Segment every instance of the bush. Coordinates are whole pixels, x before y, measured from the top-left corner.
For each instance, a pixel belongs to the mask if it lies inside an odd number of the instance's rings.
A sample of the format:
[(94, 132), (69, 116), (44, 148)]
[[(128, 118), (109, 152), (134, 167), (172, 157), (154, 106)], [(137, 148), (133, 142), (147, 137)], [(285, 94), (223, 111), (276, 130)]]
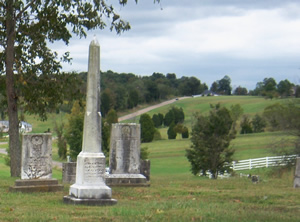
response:
[(252, 124), (254, 133), (257, 133), (264, 132), (264, 128), (266, 127), (266, 122), (260, 115), (256, 114), (252, 120)]
[(168, 136), (168, 139), (176, 139), (177, 133), (175, 131), (175, 124), (176, 123), (172, 122), (169, 127), (167, 132)]
[(240, 131), (241, 134), (246, 134), (253, 133), (253, 131), (252, 127), (251, 122), (248, 116), (244, 115), (240, 125), (241, 129), (241, 133)]
[(182, 138), (189, 138), (189, 132), (187, 127), (183, 127), (182, 134)]

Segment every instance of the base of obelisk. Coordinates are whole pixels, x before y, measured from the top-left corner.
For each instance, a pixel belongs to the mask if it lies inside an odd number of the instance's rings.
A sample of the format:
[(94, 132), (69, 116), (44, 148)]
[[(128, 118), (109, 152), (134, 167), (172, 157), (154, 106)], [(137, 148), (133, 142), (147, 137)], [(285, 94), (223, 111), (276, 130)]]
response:
[(150, 184), (147, 180), (145, 176), (141, 174), (110, 174), (105, 176), (105, 183), (109, 186), (116, 186), (135, 187), (146, 187), (150, 186)]
[(76, 205), (80, 205), (78, 204), (85, 205), (102, 206), (115, 205), (118, 201), (114, 199), (111, 199), (111, 189), (107, 186), (103, 184), (98, 186), (92, 185), (81, 185), (73, 184), (70, 188), (70, 194), (72, 194), (68, 196), (64, 196), (63, 201), (64, 199), (64, 203)]
[(81, 199), (71, 196), (64, 196), (63, 201), (67, 204), (80, 205), (97, 206), (111, 206), (117, 204), (117, 200), (113, 199)]
[(72, 204), (95, 205), (113, 205), (117, 203), (117, 200), (111, 198), (112, 194), (111, 188), (106, 185), (104, 180), (105, 168), (105, 156), (101, 153), (95, 153), (82, 152), (77, 156), (76, 179), (76, 183), (70, 186), (69, 195), (63, 198), (65, 203)]

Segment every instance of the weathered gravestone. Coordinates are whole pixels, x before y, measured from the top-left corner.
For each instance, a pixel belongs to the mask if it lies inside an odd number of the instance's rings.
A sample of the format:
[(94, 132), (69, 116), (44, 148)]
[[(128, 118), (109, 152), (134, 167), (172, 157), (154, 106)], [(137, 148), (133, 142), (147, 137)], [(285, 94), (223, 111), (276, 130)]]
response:
[(56, 179), (52, 179), (52, 141), (51, 134), (47, 133), (42, 134), (22, 134), (22, 153), (21, 176), (21, 180), (15, 180), (15, 186), (10, 188), (11, 191), (31, 192), (50, 191), (59, 191), (63, 189), (63, 186), (58, 184), (58, 182)]
[(133, 123), (119, 123), (115, 124), (112, 124), (110, 143), (110, 160), (109, 162), (110, 174), (106, 176), (106, 183), (112, 186), (149, 186), (146, 177), (140, 174), (140, 125)]
[(69, 196), (64, 196), (64, 202), (71, 204), (100, 205), (112, 205), (117, 203), (117, 200), (111, 198), (112, 194), (111, 189), (106, 185), (104, 180), (105, 168), (105, 157), (101, 149), (101, 124), (100, 101), (100, 46), (97, 40), (95, 39), (90, 43), (89, 50), (89, 58), (88, 71), (87, 86), (86, 109), (84, 119), (83, 142), (81, 151), (77, 158), (76, 175), (76, 182), (70, 187)]
[(76, 181), (76, 162), (64, 162), (66, 163), (62, 163), (62, 182), (65, 183), (70, 184), (74, 184)]
[(300, 188), (300, 157), (297, 157), (296, 162), (295, 176), (294, 179), (294, 188)]

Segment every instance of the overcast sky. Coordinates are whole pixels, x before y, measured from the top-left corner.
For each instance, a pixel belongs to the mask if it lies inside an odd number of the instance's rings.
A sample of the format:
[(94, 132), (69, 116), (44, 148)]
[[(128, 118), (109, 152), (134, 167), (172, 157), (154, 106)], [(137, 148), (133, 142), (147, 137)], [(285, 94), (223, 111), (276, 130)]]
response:
[(73, 60), (71, 65), (63, 65), (64, 71), (87, 71), (88, 53), (88, 46), (94, 35), (96, 35), (101, 47), (101, 71), (111, 70), (120, 73), (133, 73), (137, 75), (150, 75), (154, 72), (166, 73), (175, 73), (178, 79), (182, 76), (195, 76), (210, 87), (213, 81), (222, 79), (226, 74), (230, 77), (234, 88), (238, 86), (246, 87), (250, 90), (255, 88), (257, 82), (263, 81), (264, 77), (274, 77), (277, 82), (286, 79), (295, 84), (300, 84), (300, 0), (161, 0), (161, 4), (153, 4), (153, 0), (142, 0), (136, 5), (133, 0), (127, 0), (131, 3), (124, 7), (114, 6), (123, 18), (131, 23), (132, 30), (119, 35), (108, 30), (102, 30), (89, 32), (87, 39), (73, 39), (68, 46), (58, 45), (53, 49), (59, 51), (69, 51)]

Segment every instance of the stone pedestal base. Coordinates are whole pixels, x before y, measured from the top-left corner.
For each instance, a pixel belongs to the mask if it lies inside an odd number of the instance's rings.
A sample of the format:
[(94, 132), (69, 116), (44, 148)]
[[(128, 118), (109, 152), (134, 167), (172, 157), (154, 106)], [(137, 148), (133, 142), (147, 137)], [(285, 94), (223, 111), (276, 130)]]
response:
[(92, 153), (82, 152), (77, 156), (76, 179), (76, 183), (70, 186), (69, 195), (64, 197), (64, 202), (68, 204), (96, 205), (113, 205), (117, 203), (117, 201), (111, 198), (112, 194), (111, 188), (106, 185), (104, 180), (105, 168), (105, 158), (103, 153)]
[(140, 174), (108, 174), (110, 175), (106, 175), (105, 180), (106, 184), (110, 186), (150, 186), (150, 183), (148, 183), (146, 177)]
[(62, 191), (63, 189), (63, 185), (59, 184), (57, 179), (27, 179), (25, 180), (16, 180), (15, 182), (15, 186), (10, 187), (9, 191), (18, 192), (51, 192)]
[(117, 202), (117, 200), (113, 199), (82, 199), (76, 198), (72, 196), (64, 196), (63, 200), (65, 204), (82, 205), (99, 206), (108, 206), (115, 205)]

